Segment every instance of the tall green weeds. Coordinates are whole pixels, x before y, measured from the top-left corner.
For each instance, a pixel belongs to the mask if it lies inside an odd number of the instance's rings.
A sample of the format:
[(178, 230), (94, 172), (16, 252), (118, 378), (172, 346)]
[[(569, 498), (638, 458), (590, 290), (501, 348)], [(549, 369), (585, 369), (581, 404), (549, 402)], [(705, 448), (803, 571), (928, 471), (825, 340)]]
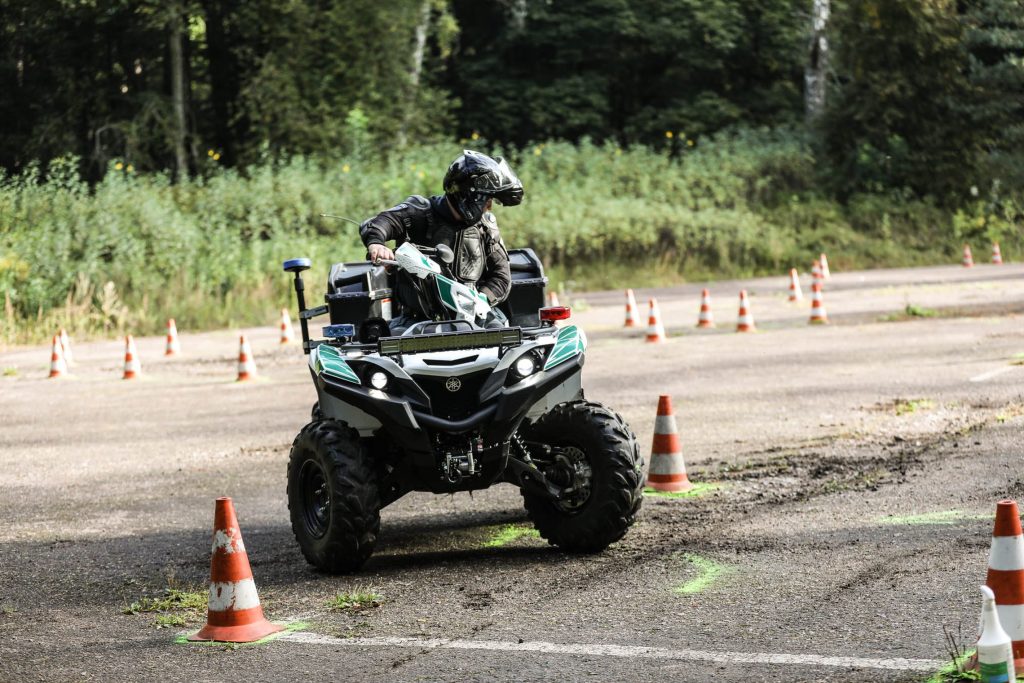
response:
[[(269, 322), (278, 308), (290, 304), (290, 279), (279, 270), (283, 259), (309, 255), (315, 262), (308, 280), (316, 293), (331, 263), (364, 257), (356, 225), (318, 215), (329, 212), (359, 221), (412, 195), (437, 193), (444, 169), (461, 148), (453, 144), (425, 144), (384, 160), (293, 158), (285, 163), (256, 165), (241, 172), (219, 168), (213, 159), (203, 176), (175, 186), (166, 175), (141, 175), (117, 163), (100, 183), (91, 188), (78, 177), (73, 158), (0, 180), (0, 287), (5, 292), (0, 341), (11, 343), (44, 340), (60, 325), (80, 336), (124, 331), (157, 332), (171, 315), (185, 329)], [(679, 148), (674, 156), (647, 148), (553, 142), (506, 152), (525, 183), (526, 198), (520, 207), (495, 210), (508, 246), (533, 246), (560, 278), (573, 278), (579, 287), (617, 287), (685, 279), (785, 272), (789, 267), (807, 268), (812, 257), (824, 249), (838, 269), (954, 261), (970, 221), (963, 212), (956, 219), (928, 203), (898, 196), (860, 197), (843, 206), (821, 196), (810, 146), (786, 131), (745, 131)], [(1022, 246), (1000, 222), (1004, 259), (1020, 254)], [(500, 154), (482, 140), (467, 144)], [(979, 257), (988, 246), (978, 241)]]

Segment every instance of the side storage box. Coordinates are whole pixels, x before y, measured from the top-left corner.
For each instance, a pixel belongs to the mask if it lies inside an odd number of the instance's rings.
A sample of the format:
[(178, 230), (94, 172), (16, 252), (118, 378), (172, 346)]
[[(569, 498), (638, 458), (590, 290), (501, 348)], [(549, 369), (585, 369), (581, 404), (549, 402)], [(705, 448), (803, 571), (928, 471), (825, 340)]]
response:
[(334, 264), (330, 271), (325, 301), (328, 306), (331, 324), (349, 323), (358, 325), (368, 318), (382, 318), (389, 321), (392, 316), (392, 290), (389, 277), (384, 267), (374, 265), (368, 262)]
[(544, 273), (543, 264), (531, 248), (509, 249), (509, 256), (512, 281), (509, 296), (498, 306), (508, 317), (511, 326), (528, 327), (540, 326), (539, 309), (545, 306), (545, 291), (548, 280)]

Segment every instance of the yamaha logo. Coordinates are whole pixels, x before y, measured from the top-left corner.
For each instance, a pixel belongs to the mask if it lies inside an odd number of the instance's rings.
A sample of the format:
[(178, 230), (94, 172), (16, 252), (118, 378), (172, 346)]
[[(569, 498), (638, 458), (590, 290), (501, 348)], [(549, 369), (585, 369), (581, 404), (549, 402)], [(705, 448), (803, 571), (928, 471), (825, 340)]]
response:
[(448, 391), (452, 392), (456, 392), (460, 390), (462, 385), (461, 380), (457, 377), (451, 377), (445, 382), (445, 386)]

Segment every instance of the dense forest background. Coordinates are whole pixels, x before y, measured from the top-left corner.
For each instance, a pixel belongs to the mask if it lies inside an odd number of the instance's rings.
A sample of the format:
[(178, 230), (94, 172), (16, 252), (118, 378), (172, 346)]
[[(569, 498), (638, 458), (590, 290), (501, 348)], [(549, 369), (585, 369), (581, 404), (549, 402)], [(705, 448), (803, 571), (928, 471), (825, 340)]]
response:
[(983, 249), (997, 239), (1011, 258), (1024, 248), (1024, 0), (175, 0), (0, 0), (0, 282), (6, 293), (1, 339), (32, 338), (35, 321), (52, 318), (87, 329), (153, 328), (172, 307), (187, 326), (254, 321), (288, 299), (273, 270), (278, 259), (307, 251), (326, 263), (362, 255), (351, 226), (318, 217), (325, 210), (361, 219), (413, 193), (436, 193), (445, 165), (464, 146), (507, 155), (526, 183), (527, 202), (498, 214), (508, 241), (536, 246), (561, 282), (617, 287), (626, 271), (642, 282), (803, 269), (809, 253), (825, 247), (840, 267), (943, 261), (970, 240)]

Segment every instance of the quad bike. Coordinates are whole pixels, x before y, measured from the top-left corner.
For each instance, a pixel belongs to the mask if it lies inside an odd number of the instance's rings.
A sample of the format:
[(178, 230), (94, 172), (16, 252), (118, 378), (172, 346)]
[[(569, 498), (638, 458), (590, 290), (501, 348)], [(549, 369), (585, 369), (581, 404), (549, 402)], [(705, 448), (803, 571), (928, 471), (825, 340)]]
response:
[[(631, 428), (611, 408), (584, 399), (580, 376), (587, 342), (583, 331), (574, 325), (555, 326), (571, 314), (567, 307), (543, 307), (546, 280), (538, 257), (529, 249), (510, 250), (513, 283), (510, 298), (499, 307), (513, 326), (497, 326), (486, 296), (451, 276), (452, 251), (443, 245), (432, 248), (405, 243), (396, 250), (394, 261), (335, 264), (331, 270), (324, 305), (306, 310), (301, 272), (311, 267), (308, 258), (285, 261), (283, 270), (294, 273), (303, 345), (318, 396), (311, 420), (293, 441), (289, 462), (287, 495), (292, 528), (305, 559), (320, 570), (334, 573), (355, 571), (371, 556), (379, 534), (381, 509), (412, 490), (439, 493), (480, 490), (505, 481), (520, 487), (528, 517), (544, 539), (568, 552), (597, 553), (623, 536), (634, 521), (641, 504), (643, 461)], [(414, 323), (399, 336), (390, 333), (392, 287), (399, 281), (416, 293), (421, 309), (433, 319)], [(309, 319), (329, 313), (323, 340), (309, 340)]]

